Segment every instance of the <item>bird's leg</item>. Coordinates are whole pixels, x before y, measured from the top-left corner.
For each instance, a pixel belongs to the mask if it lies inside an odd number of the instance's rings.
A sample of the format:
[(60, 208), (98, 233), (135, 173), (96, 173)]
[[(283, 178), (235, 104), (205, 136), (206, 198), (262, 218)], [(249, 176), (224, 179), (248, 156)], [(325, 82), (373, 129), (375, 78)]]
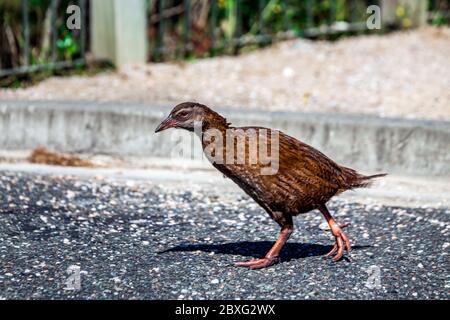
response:
[(344, 249), (348, 252), (352, 251), (351, 250), (351, 246), (347, 236), (343, 233), (342, 229), (349, 225), (347, 224), (338, 224), (331, 215), (325, 205), (321, 205), (318, 209), (324, 216), (328, 223), (330, 228), (333, 235), (336, 239), (336, 241), (332, 249), (326, 256), (333, 256), (333, 261), (337, 261), (343, 257)]
[[(287, 218), (290, 222), (290, 223), (282, 225), (280, 233), (278, 239), (272, 247), (267, 253), (264, 258), (258, 259), (254, 259), (242, 262), (235, 263), (235, 267), (236, 266), (250, 267), (250, 269), (258, 269), (270, 266), (278, 262), (279, 253), (282, 248), (289, 238), (293, 231), (292, 217)], [(277, 220), (278, 224), (280, 222)]]

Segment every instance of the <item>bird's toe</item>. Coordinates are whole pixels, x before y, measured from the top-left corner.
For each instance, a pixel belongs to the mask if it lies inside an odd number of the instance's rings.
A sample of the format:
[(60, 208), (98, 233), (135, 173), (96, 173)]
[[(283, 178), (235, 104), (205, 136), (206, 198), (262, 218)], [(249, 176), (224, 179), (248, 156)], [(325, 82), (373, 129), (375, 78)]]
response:
[(236, 262), (234, 265), (238, 267), (247, 267), (251, 266), (251, 265), (256, 263), (262, 259), (258, 259), (254, 258), (255, 259), (251, 259), (246, 261)]
[(344, 233), (340, 232), (340, 234), (336, 237), (336, 241), (332, 249), (326, 256), (328, 257), (332, 257), (332, 260), (335, 262), (339, 261), (343, 256), (344, 255), (344, 251), (350, 252), (351, 250), (351, 246), (349, 241), (347, 237)]
[(251, 269), (259, 269), (267, 267), (272, 265), (278, 262), (278, 257), (269, 258), (265, 257), (266, 258), (256, 259), (252, 259), (247, 261), (235, 263), (235, 266), (242, 267), (248, 267)]
[(328, 257), (332, 256), (337, 252), (338, 248), (336, 242), (333, 246), (333, 247), (326, 255), (326, 257)]

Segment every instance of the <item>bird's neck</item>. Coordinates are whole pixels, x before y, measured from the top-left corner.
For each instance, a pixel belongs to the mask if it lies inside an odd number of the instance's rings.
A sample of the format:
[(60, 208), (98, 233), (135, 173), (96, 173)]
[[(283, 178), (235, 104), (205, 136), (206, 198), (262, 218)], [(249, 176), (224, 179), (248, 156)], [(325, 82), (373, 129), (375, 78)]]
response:
[(226, 133), (226, 130), (230, 128), (231, 128), (228, 123), (227, 124), (225, 119), (225, 122), (219, 122), (215, 123), (207, 124), (203, 127), (203, 133), (209, 130), (217, 130), (223, 133)]
[(202, 147), (204, 151), (207, 146), (210, 145), (210, 147), (215, 144), (222, 149), (224, 145), (227, 134), (227, 130), (232, 128), (229, 123), (227, 123), (226, 119), (220, 116), (217, 116), (204, 122), (201, 132), (196, 132), (199, 137), (202, 144)]
[(203, 123), (201, 127), (201, 135), (205, 134), (207, 132), (212, 130), (216, 130), (220, 131), (223, 135), (225, 135), (227, 129), (231, 128), (230, 123), (227, 122), (226, 118), (223, 117), (218, 114), (217, 114), (213, 116), (215, 117), (211, 117), (205, 121)]

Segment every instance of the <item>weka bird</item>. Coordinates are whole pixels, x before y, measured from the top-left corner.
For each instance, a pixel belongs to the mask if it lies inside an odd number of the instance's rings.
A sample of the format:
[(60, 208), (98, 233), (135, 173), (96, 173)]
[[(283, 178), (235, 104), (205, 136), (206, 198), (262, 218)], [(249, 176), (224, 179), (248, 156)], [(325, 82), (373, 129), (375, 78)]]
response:
[[(351, 247), (349, 240), (342, 230), (346, 225), (339, 225), (329, 213), (326, 204), (330, 198), (344, 191), (369, 186), (372, 179), (386, 175), (382, 174), (367, 176), (360, 174), (354, 170), (337, 164), (318, 150), (279, 131), (260, 127), (232, 127), (225, 118), (204, 105), (192, 102), (185, 102), (176, 106), (165, 120), (156, 128), (155, 133), (170, 128), (179, 128), (196, 132), (200, 138), (205, 155), (215, 167), (239, 186), (264, 209), (282, 227), (277, 241), (263, 258), (236, 263), (236, 266), (243, 266), (255, 269), (270, 266), (278, 261), (279, 252), (293, 231), (293, 216), (317, 209), (323, 214), (336, 240), (333, 247), (327, 256), (332, 256), (334, 261), (341, 259), (345, 250), (350, 251)], [(272, 174), (262, 173), (262, 167), (267, 165), (267, 161), (251, 161), (250, 155), (252, 135), (258, 137), (256, 149), (271, 150), (271, 156), (278, 161), (276, 169)], [(211, 148), (212, 136), (223, 141)], [(239, 159), (239, 148), (245, 148), (244, 159)], [(223, 135), (218, 137), (217, 133)]]

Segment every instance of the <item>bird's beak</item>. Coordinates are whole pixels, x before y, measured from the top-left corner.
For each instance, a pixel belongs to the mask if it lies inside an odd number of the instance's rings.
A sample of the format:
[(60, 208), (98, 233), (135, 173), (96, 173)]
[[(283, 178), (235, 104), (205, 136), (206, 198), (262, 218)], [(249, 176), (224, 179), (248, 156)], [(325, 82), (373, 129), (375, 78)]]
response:
[(173, 119), (169, 116), (164, 121), (160, 123), (158, 127), (156, 128), (155, 133), (157, 133), (164, 130), (175, 127), (178, 123), (177, 121)]

